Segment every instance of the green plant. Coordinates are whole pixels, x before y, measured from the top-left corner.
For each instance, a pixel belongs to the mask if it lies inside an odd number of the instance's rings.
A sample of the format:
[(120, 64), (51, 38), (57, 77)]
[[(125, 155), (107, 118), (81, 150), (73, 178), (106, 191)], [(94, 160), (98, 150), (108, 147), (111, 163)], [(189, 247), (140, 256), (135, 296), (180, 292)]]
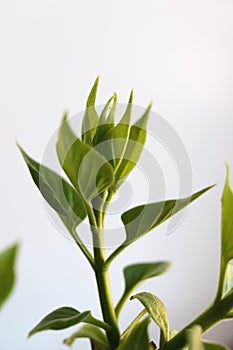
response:
[(0, 308), (1, 308), (8, 298), (13, 288), (15, 280), (15, 260), (18, 248), (18, 244), (14, 244), (0, 252)]
[[(132, 91), (123, 118), (117, 123), (113, 122), (118, 100), (116, 94), (110, 98), (100, 115), (96, 111), (95, 104), (98, 82), (97, 78), (87, 100), (86, 109), (83, 117), (81, 136), (77, 137), (72, 130), (65, 115), (59, 130), (56, 150), (60, 164), (69, 179), (69, 183), (58, 174), (30, 158), (22, 148), (20, 149), (34, 181), (44, 198), (57, 213), (91, 266), (93, 270), (97, 284), (103, 320), (96, 319), (89, 311), (79, 311), (70, 307), (62, 307), (50, 313), (30, 331), (29, 335), (46, 330), (60, 330), (81, 323), (86, 323), (63, 342), (71, 346), (75, 340), (81, 337), (90, 338), (92, 349), (99, 350), (120, 350), (139, 349), (147, 350), (156, 348), (155, 343), (150, 341), (147, 330), (150, 320), (154, 321), (160, 329), (159, 349), (174, 350), (185, 348), (194, 349), (224, 349), (221, 345), (211, 344), (201, 341), (201, 334), (221, 320), (233, 317), (233, 289), (232, 266), (228, 263), (233, 257), (233, 195), (229, 182), (229, 169), (222, 199), (222, 246), (221, 269), (218, 292), (214, 301), (206, 310), (189, 325), (179, 332), (171, 331), (165, 306), (157, 296), (147, 292), (138, 293), (132, 296), (133, 291), (145, 280), (164, 273), (170, 265), (167, 261), (140, 263), (128, 266), (124, 269), (125, 289), (116, 306), (113, 305), (109, 280), (109, 268), (113, 260), (132, 243), (177, 213), (212, 187), (207, 187), (186, 198), (169, 200), (141, 205), (124, 212), (121, 216), (126, 235), (125, 240), (107, 258), (104, 246), (104, 219), (108, 204), (128, 174), (133, 170), (142, 152), (146, 139), (146, 127), (151, 108), (151, 104), (135, 124), (131, 124), (133, 96)], [(124, 332), (119, 330), (118, 318), (122, 308), (131, 295), (131, 300), (136, 299), (143, 305), (143, 309)], [(76, 230), (77, 226), (88, 216), (93, 242), (93, 251), (89, 250), (82, 241)]]

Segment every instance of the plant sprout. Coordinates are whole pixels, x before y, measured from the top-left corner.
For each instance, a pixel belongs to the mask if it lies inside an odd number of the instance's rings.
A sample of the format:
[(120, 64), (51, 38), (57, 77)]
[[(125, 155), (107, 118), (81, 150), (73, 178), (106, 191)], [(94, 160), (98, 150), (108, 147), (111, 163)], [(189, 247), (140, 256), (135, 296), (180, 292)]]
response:
[[(185, 198), (173, 199), (143, 204), (132, 208), (121, 214), (121, 219), (125, 229), (125, 240), (108, 256), (104, 244), (105, 231), (104, 224), (107, 207), (121, 185), (137, 164), (146, 141), (146, 128), (151, 108), (151, 103), (137, 122), (132, 123), (133, 92), (132, 91), (125, 111), (119, 122), (115, 123), (115, 115), (117, 104), (117, 94), (112, 95), (99, 115), (96, 110), (95, 103), (99, 79), (97, 78), (88, 97), (82, 123), (80, 135), (76, 135), (69, 124), (67, 114), (63, 118), (59, 131), (56, 148), (60, 166), (68, 177), (68, 181), (52, 170), (34, 160), (20, 147), (21, 152), (36, 185), (44, 198), (55, 211), (92, 268), (97, 286), (102, 314), (102, 319), (96, 319), (89, 310), (82, 311), (66, 306), (53, 311), (46, 316), (30, 331), (29, 335), (46, 330), (59, 330), (83, 323), (78, 330), (63, 342), (70, 346), (79, 338), (89, 338), (93, 350), (148, 350), (157, 348), (161, 350), (196, 349), (225, 349), (224, 346), (209, 343), (201, 340), (201, 334), (218, 322), (233, 317), (233, 270), (229, 263), (233, 256), (233, 195), (229, 181), (229, 171), (227, 167), (227, 177), (222, 199), (222, 248), (219, 284), (215, 300), (205, 311), (182, 330), (178, 332), (171, 330), (165, 305), (158, 297), (149, 292), (133, 294), (136, 288), (144, 281), (164, 273), (169, 267), (169, 262), (165, 261), (138, 263), (125, 267), (124, 272), (125, 288), (116, 305), (113, 304), (109, 278), (109, 268), (114, 259), (131, 244), (163, 223), (203, 194), (213, 186), (207, 187)], [(124, 332), (120, 330), (118, 321), (122, 308), (131, 299), (140, 302), (143, 308)], [(87, 216), (93, 242), (91, 250), (81, 239), (76, 228)], [(160, 329), (159, 342), (149, 339), (148, 326), (152, 320)]]

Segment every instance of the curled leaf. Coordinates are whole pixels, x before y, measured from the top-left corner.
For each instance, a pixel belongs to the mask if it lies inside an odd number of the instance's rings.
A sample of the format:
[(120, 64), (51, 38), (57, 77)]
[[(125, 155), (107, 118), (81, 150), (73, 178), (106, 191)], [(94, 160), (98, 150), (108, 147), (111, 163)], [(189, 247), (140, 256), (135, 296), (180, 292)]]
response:
[(156, 296), (150, 293), (146, 292), (141, 292), (131, 297), (131, 299), (138, 299), (143, 305), (147, 311), (150, 316), (158, 326), (160, 329), (160, 347), (162, 350), (166, 343), (169, 339), (169, 325), (167, 311), (165, 306), (161, 300)]

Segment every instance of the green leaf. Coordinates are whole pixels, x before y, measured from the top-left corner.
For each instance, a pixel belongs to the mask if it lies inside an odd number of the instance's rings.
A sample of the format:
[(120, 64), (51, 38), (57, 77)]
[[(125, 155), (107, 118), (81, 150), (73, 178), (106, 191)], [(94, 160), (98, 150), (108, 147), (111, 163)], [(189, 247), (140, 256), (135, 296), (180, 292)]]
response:
[(62, 219), (67, 222), (67, 226), (76, 226), (86, 218), (86, 212), (80, 194), (72, 187), (61, 177), (53, 171), (46, 167), (40, 164), (28, 156), (24, 150), (19, 146), (19, 148), (28, 167), (35, 184), (38, 188), (44, 198), (53, 209), (59, 214)]
[(72, 145), (68, 151), (64, 160), (62, 166), (74, 186), (80, 193), (85, 200), (89, 201), (98, 195), (109, 187), (113, 183), (114, 179), (114, 175), (112, 167), (102, 155), (90, 146), (78, 139), (72, 144)]
[(75, 332), (68, 338), (63, 341), (66, 345), (70, 346), (73, 345), (74, 341), (79, 338), (86, 338), (91, 339), (91, 340), (96, 342), (99, 346), (99, 348), (101, 344), (104, 348), (104, 349), (108, 350), (109, 348), (107, 339), (105, 335), (101, 330), (101, 329), (96, 326), (89, 324), (84, 324), (80, 329)]
[(167, 271), (170, 265), (170, 263), (166, 261), (161, 262), (147, 263), (136, 264), (128, 266), (124, 269), (125, 285), (125, 292), (130, 292), (139, 284), (144, 281), (148, 279), (162, 274)]
[(233, 265), (232, 263), (228, 263), (226, 271), (226, 273), (224, 285), (223, 293), (222, 297), (224, 297), (229, 293), (233, 291)]
[(30, 331), (29, 336), (30, 336), (41, 331), (48, 330), (59, 330), (67, 328), (75, 325), (81, 322), (88, 323), (104, 329), (108, 331), (111, 327), (106, 323), (97, 319), (92, 316), (90, 311), (85, 311), (81, 313), (75, 309), (70, 307), (62, 307), (55, 310), (49, 314), (44, 318)]
[(85, 111), (82, 123), (82, 135), (81, 137), (84, 142), (90, 145), (92, 145), (92, 141), (94, 137), (99, 118), (94, 106), (95, 106), (95, 103), (96, 97), (99, 81), (99, 77), (97, 77), (89, 95), (87, 100), (86, 107), (86, 111)]
[(219, 285), (218, 289), (217, 298), (221, 298), (222, 296), (223, 290), (226, 271), (229, 262), (233, 257), (233, 192), (230, 185), (230, 172), (228, 163), (226, 161), (226, 169), (227, 171), (225, 184), (222, 196), (222, 213), (221, 236), (221, 263), (220, 272)]
[(188, 330), (187, 335), (188, 345), (189, 345), (188, 349), (191, 350), (227, 350), (227, 347), (224, 346), (220, 344), (208, 342), (209, 341), (203, 341), (201, 340), (202, 330), (201, 326), (197, 325), (195, 325), (190, 329)]
[[(110, 163), (114, 170), (115, 174), (124, 156), (129, 135), (130, 129), (130, 123), (132, 112), (133, 90), (130, 95), (129, 101), (125, 112), (119, 123), (111, 128), (106, 132), (102, 136), (99, 140), (98, 144), (96, 148)], [(109, 121), (112, 123), (112, 120)]]
[(125, 333), (123, 337), (121, 338), (120, 343), (117, 348), (117, 350), (131, 350), (129, 349), (138, 350), (150, 350), (151, 348), (149, 344), (149, 340), (147, 331), (149, 323), (149, 319), (147, 318), (137, 323), (134, 328), (130, 329), (130, 332)]
[(66, 155), (72, 145), (77, 139), (77, 137), (72, 130), (70, 126), (68, 121), (68, 117), (67, 113), (65, 113), (62, 120), (59, 130), (58, 136), (58, 140), (56, 145), (56, 149), (59, 161), (61, 165), (63, 165)]
[(137, 299), (143, 304), (147, 311), (150, 316), (158, 326), (159, 327), (161, 332), (160, 339), (160, 347), (162, 350), (166, 343), (169, 339), (169, 325), (166, 307), (165, 306), (161, 300), (156, 296), (150, 293), (146, 292), (141, 292), (131, 297), (131, 299)]
[(0, 253), (0, 309), (5, 301), (6, 301), (10, 294), (13, 288), (15, 279), (15, 270), (14, 272), (16, 253), (17, 255), (18, 246), (19, 245), (15, 244), (14, 245), (8, 248), (1, 252)]
[(150, 112), (152, 105), (150, 104), (146, 111), (142, 116), (136, 123), (131, 126), (127, 144), (125, 151), (124, 156), (116, 172), (115, 177), (115, 185), (114, 192), (122, 184), (125, 179), (133, 169), (137, 163), (139, 159), (143, 149), (146, 139), (146, 128)]
[[(117, 101), (117, 94), (115, 93), (108, 101), (105, 106), (102, 112), (101, 112), (96, 131), (93, 141), (93, 145), (95, 146), (99, 143), (100, 143), (102, 139), (104, 134), (114, 127), (114, 114), (116, 109)], [(114, 100), (112, 108), (111, 105), (112, 101)], [(108, 116), (107, 117), (108, 110), (109, 112)]]
[(125, 289), (123, 294), (116, 308), (116, 312), (118, 316), (120, 311), (124, 303), (128, 298), (134, 289), (138, 287), (142, 282), (146, 280), (157, 276), (162, 274), (167, 271), (170, 266), (170, 263), (166, 261), (161, 261), (163, 262), (141, 263), (128, 266), (124, 269)]
[(129, 210), (122, 214), (121, 218), (125, 226), (126, 234), (126, 238), (122, 245), (128, 244), (136, 240), (156, 227), (161, 224), (191, 203), (193, 201), (203, 194), (214, 186), (210, 186), (197, 192), (192, 195), (182, 199), (169, 200), (161, 202), (151, 203), (143, 205), (138, 206)]
[(227, 173), (225, 185), (222, 197), (222, 258), (227, 264), (232, 258), (233, 260), (233, 192), (230, 185), (230, 172), (228, 164), (227, 165)]

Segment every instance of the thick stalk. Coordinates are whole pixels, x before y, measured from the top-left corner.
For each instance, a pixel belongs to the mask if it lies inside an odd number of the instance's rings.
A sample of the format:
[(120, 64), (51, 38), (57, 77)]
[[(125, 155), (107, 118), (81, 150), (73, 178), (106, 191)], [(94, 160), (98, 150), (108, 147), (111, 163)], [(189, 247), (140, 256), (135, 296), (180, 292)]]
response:
[[(120, 335), (118, 326), (115, 312), (113, 304), (112, 299), (109, 281), (108, 272), (102, 265), (102, 269), (100, 266), (96, 268), (95, 272), (98, 289), (101, 307), (104, 321), (109, 324), (112, 328), (108, 331), (106, 331), (109, 343), (112, 350), (116, 348), (119, 342)], [(96, 256), (95, 254), (95, 259), (98, 260), (98, 252)]]
[(97, 220), (95, 219), (94, 214), (90, 208), (89, 216), (93, 239), (95, 268), (95, 274), (100, 302), (102, 312), (104, 321), (110, 325), (111, 329), (106, 332), (110, 346), (112, 350), (116, 349), (119, 342), (120, 334), (111, 294), (110, 284), (109, 279), (108, 272), (108, 268), (105, 267), (105, 255), (104, 246), (103, 227), (102, 212), (103, 211), (99, 210), (99, 214)]
[(187, 330), (191, 328), (195, 325), (200, 325), (204, 334), (209, 328), (210, 328), (220, 321), (224, 319), (227, 313), (232, 309), (233, 305), (233, 292), (223, 299), (221, 299), (218, 303), (214, 303), (209, 306), (210, 307), (189, 324), (182, 330), (173, 338), (168, 342), (165, 348), (167, 350), (182, 349), (186, 345), (187, 339)]

